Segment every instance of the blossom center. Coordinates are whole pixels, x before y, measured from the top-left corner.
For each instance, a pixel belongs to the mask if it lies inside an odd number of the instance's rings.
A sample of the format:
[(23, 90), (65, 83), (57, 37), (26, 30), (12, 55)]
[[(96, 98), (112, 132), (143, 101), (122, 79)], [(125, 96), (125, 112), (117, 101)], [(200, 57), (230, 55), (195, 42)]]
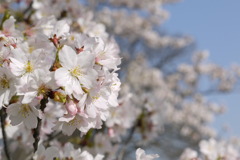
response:
[(46, 85), (42, 84), (38, 89), (38, 96), (41, 95), (46, 96), (50, 90)]
[(71, 75), (74, 77), (82, 76), (80, 75), (82, 74), (81, 71), (79, 67), (75, 67), (74, 69), (70, 70)]
[(72, 126), (76, 126), (82, 122), (81, 120), (75, 117), (75, 118), (68, 122), (68, 125)]
[(4, 61), (4, 58), (0, 55), (0, 65), (1, 67)]
[(29, 111), (30, 113), (31, 109), (28, 104), (22, 104), (20, 107), (20, 109), (18, 113), (24, 117), (25, 119), (28, 115), (29, 117)]
[(94, 101), (99, 99), (100, 96), (98, 95), (94, 96), (92, 96), (92, 98)]
[(98, 52), (97, 56), (98, 58), (103, 57), (106, 55), (106, 51), (103, 50), (103, 51)]
[(5, 74), (3, 77), (0, 77), (0, 84), (1, 88), (6, 89), (6, 88), (10, 88), (10, 84), (8, 79), (7, 78)]
[(29, 60), (25, 66), (25, 69), (26, 73), (30, 73), (33, 72), (33, 66)]

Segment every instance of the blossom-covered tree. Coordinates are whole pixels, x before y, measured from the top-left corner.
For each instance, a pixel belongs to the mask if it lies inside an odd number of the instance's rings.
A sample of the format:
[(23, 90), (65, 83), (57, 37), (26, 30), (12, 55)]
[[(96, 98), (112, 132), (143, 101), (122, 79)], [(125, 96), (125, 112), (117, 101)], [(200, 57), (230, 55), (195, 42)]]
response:
[[(161, 25), (168, 16), (168, 12), (163, 9), (163, 4), (175, 2), (172, 0), (153, 0), (150, 4), (149, 0), (88, 0), (8, 0), (1, 2), (0, 10), (1, 15), (0, 34), (0, 99), (2, 140), (1, 155), (3, 159), (66, 160), (117, 160), (126, 159), (149, 160), (156, 159), (160, 155), (162, 159), (201, 160), (236, 159), (240, 157), (239, 144), (234, 141), (217, 141), (217, 133), (209, 125), (216, 115), (221, 113), (225, 110), (221, 105), (208, 101), (205, 95), (212, 92), (218, 92), (223, 93), (232, 91), (240, 75), (240, 68), (236, 66), (229, 70), (223, 68), (206, 60), (208, 54), (205, 50), (193, 54), (191, 63), (187, 63), (180, 60), (185, 54), (190, 54), (189, 49), (193, 41), (190, 37), (166, 35), (160, 31)], [(204, 90), (201, 89), (203, 79), (209, 80), (209, 87)], [(199, 153), (191, 148), (195, 148), (200, 145)], [(147, 154), (140, 148), (147, 148)], [(153, 150), (160, 154), (150, 154)], [(173, 61), (178, 65), (171, 65)]]

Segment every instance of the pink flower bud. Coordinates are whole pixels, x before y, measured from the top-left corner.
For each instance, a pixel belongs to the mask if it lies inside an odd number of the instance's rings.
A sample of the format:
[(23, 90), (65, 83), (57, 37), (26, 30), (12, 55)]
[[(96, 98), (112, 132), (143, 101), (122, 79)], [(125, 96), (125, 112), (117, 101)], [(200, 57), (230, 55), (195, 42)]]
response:
[(111, 128), (108, 129), (108, 134), (110, 137), (114, 137), (115, 134), (113, 129)]
[(74, 115), (72, 116), (76, 115), (76, 114), (78, 111), (76, 104), (71, 100), (66, 104), (66, 108), (69, 114)]
[(100, 60), (97, 56), (95, 59), (95, 63), (99, 63)]
[(38, 101), (39, 99), (39, 101), (42, 100), (44, 98), (42, 94), (36, 97)]

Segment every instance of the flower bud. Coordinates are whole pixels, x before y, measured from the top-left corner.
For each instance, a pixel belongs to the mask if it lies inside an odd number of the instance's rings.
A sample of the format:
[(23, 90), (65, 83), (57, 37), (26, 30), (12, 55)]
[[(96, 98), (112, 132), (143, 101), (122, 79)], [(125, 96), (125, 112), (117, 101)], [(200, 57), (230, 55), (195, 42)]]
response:
[(108, 134), (110, 137), (114, 137), (115, 135), (114, 129), (113, 128), (109, 128), (108, 130)]
[(78, 113), (77, 105), (71, 100), (67, 103), (66, 104), (66, 108), (69, 114), (74, 115), (72, 116), (76, 115), (77, 111)]

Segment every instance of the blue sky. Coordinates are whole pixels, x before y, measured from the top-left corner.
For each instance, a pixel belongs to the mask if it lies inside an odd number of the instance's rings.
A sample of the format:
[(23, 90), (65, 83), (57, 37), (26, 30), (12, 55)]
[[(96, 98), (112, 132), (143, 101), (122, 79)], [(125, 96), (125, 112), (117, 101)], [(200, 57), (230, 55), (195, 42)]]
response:
[[(240, 65), (240, 0), (183, 0), (181, 2), (165, 6), (165, 7), (170, 13), (170, 19), (166, 21), (164, 25), (164, 29), (171, 33), (181, 33), (186, 34), (192, 36), (196, 41), (198, 51), (199, 50), (208, 50), (210, 53), (210, 61), (228, 68), (232, 63), (236, 63)], [(240, 91), (230, 95), (214, 96), (209, 98), (219, 103), (224, 104), (228, 106), (227, 112), (223, 115), (218, 117), (213, 124), (216, 129), (221, 130), (222, 126), (226, 124), (231, 128), (228, 133), (221, 131), (222, 136), (240, 136)]]

